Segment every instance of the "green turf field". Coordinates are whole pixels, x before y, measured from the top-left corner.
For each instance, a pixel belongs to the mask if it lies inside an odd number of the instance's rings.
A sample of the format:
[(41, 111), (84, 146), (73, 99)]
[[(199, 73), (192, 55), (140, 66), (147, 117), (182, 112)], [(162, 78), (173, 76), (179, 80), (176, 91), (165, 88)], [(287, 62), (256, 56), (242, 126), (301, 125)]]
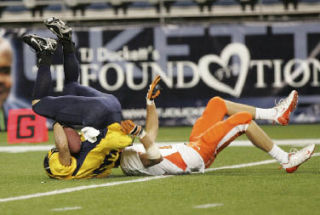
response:
[[(128, 177), (123, 175), (120, 169), (115, 169), (112, 177), (104, 179), (97, 179), (62, 181), (50, 179), (46, 176), (41, 163), (46, 152), (28, 152), (26, 153), (0, 153), (0, 214), (16, 215), (25, 214), (136, 214), (142, 215), (157, 214), (292, 214), (319, 214), (320, 188), (319, 182), (320, 178), (320, 156), (314, 157), (304, 164), (293, 174), (288, 174), (278, 168), (280, 164), (272, 163), (240, 168), (236, 165), (229, 169), (220, 169), (202, 174), (197, 174), (181, 176), (157, 177)], [(271, 160), (269, 155), (253, 147), (227, 147), (219, 156), (211, 168), (216, 168), (267, 160)], [(297, 125), (288, 127), (270, 126), (262, 127), (275, 139), (298, 139), (313, 138), (320, 139), (320, 125)], [(184, 127), (182, 128), (164, 128), (160, 130), (159, 141), (186, 141), (191, 128)], [(0, 133), (0, 146), (6, 146), (6, 133)], [(318, 145), (314, 154), (318, 155), (320, 151), (319, 146)], [(286, 145), (285, 150), (291, 149)]]

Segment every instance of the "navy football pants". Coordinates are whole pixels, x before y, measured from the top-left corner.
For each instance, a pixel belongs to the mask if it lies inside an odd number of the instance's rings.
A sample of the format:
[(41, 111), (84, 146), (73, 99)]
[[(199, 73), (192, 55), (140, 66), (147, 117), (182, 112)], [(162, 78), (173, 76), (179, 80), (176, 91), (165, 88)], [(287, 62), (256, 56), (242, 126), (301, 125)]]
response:
[(43, 116), (68, 125), (92, 126), (100, 130), (115, 122), (120, 122), (121, 118), (121, 106), (117, 98), (110, 94), (106, 94), (89, 87), (82, 86), (78, 83), (79, 73), (79, 64), (75, 55), (75, 53), (64, 53), (64, 62), (65, 84), (63, 94), (63, 96), (54, 97), (48, 95), (52, 80), (50, 70), (50, 65), (40, 65), (38, 71), (37, 79), (35, 85), (36, 92), (33, 99), (40, 99), (40, 101), (33, 106), (33, 110), (38, 114)]

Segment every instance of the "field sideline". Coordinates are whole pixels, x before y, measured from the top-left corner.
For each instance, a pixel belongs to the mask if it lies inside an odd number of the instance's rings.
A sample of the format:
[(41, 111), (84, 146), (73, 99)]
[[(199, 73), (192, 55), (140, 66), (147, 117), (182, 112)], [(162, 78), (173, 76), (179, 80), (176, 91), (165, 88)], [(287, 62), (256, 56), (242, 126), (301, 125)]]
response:
[[(45, 174), (42, 166), (42, 162), (45, 152), (41, 151), (14, 153), (0, 152), (0, 185), (0, 214), (123, 214), (318, 214), (318, 203), (320, 199), (320, 188), (319, 183), (320, 169), (319, 146), (317, 146), (313, 157), (293, 174), (288, 174), (278, 169), (279, 165), (267, 154), (254, 147), (245, 146), (243, 147), (228, 147), (220, 154), (212, 166), (206, 173), (181, 176), (147, 177), (128, 177), (123, 175), (120, 169), (114, 169), (114, 174), (106, 179), (98, 179), (63, 181), (49, 179)], [(297, 125), (284, 127), (268, 126), (263, 127), (270, 135), (274, 139), (281, 141), (300, 141), (298, 139), (306, 139), (315, 142), (320, 140), (319, 125)], [(190, 127), (164, 128), (159, 131), (159, 141), (166, 142), (173, 135), (172, 141), (183, 142), (190, 131)], [(0, 148), (6, 147), (6, 133), (0, 133)], [(35, 146), (47, 146), (53, 144), (50, 131), (50, 141)], [(16, 144), (12, 147), (28, 146), (33, 144)], [(280, 146), (288, 151), (291, 146)], [(241, 138), (241, 143), (246, 143), (245, 138)], [(299, 142), (295, 147), (299, 148)]]

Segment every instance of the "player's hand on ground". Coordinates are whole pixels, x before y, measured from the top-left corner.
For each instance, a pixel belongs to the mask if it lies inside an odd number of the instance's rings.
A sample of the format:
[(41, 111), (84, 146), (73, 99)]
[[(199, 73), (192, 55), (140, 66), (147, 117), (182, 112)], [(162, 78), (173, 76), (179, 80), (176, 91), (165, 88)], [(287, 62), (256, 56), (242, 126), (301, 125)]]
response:
[(121, 130), (125, 133), (129, 135), (138, 136), (142, 134), (143, 130), (142, 126), (138, 125), (136, 125), (133, 121), (129, 120), (124, 120), (126, 121), (121, 121)]
[(158, 97), (160, 94), (160, 86), (158, 84), (161, 79), (159, 74), (158, 77), (157, 75), (149, 86), (149, 89), (147, 95), (147, 100), (151, 100), (151, 101)]

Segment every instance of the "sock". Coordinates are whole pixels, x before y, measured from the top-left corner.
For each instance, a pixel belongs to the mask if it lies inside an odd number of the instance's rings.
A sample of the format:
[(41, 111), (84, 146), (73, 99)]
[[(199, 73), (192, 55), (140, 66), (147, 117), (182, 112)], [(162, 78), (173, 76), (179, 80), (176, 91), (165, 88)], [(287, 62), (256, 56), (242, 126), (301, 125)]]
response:
[(264, 109), (260, 108), (256, 108), (256, 110), (255, 119), (272, 120), (273, 120), (276, 115), (276, 110), (274, 108)]
[(37, 55), (37, 63), (38, 67), (41, 65), (48, 65), (50, 66), (52, 61), (52, 57), (53, 55), (51, 53), (44, 51), (43, 52), (39, 52)]
[(64, 52), (64, 68), (65, 80), (65, 84), (72, 82), (77, 82), (79, 78), (80, 70), (80, 68), (78, 60), (74, 52)]
[(62, 40), (60, 40), (63, 46), (63, 52), (66, 53), (71, 53), (75, 51), (75, 44), (70, 40), (60, 39)]
[(71, 82), (76, 82), (78, 81), (80, 72), (79, 63), (75, 53), (75, 44), (70, 40), (60, 39), (62, 40), (60, 40), (63, 46), (64, 62), (64, 68), (65, 80), (65, 84), (67, 84)]
[(33, 89), (32, 98), (33, 100), (42, 98), (49, 95), (51, 88), (52, 79), (51, 76), (50, 65), (48, 64), (40, 64), (38, 70), (38, 72), (35, 84)]
[(288, 163), (288, 153), (284, 151), (275, 144), (274, 144), (272, 149), (268, 152), (272, 157), (281, 163)]

